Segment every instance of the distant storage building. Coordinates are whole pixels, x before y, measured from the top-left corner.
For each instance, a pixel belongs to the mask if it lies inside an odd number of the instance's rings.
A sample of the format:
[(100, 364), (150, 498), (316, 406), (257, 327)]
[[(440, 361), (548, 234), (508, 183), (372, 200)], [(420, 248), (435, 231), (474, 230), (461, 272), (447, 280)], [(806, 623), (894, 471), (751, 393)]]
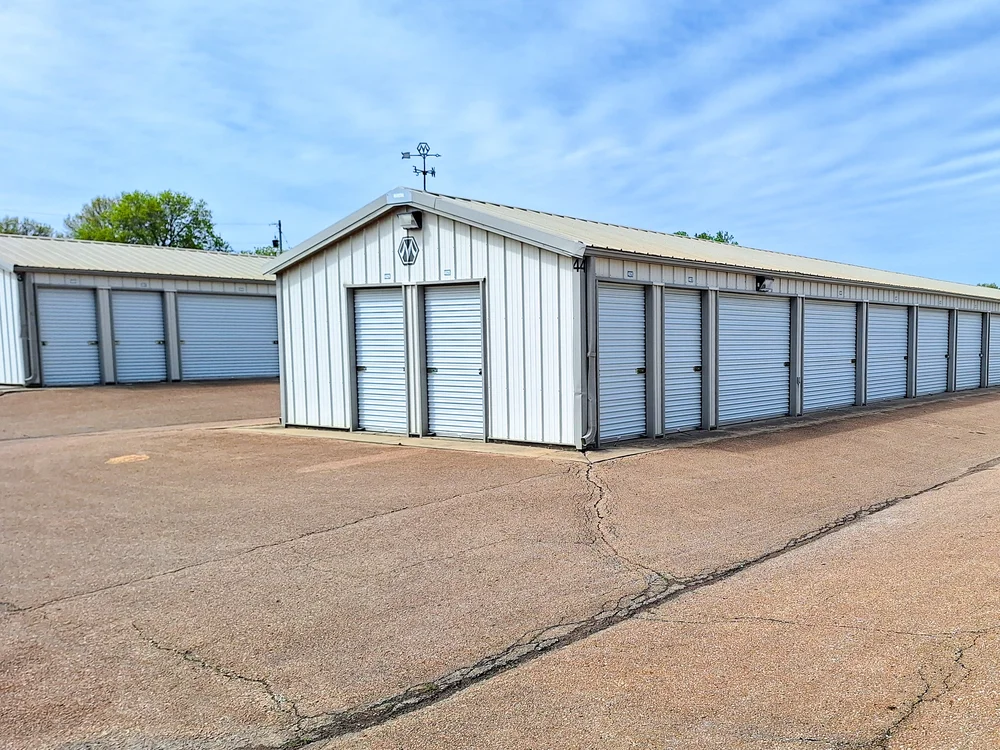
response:
[(282, 420), (289, 425), (586, 447), (616, 441), (942, 392), (1000, 385), (1000, 291), (664, 234), (402, 188), (392, 191), (276, 259), (268, 270), (277, 274), (282, 363)]
[(278, 376), (278, 340), (274, 277), (263, 273), (264, 258), (214, 252), (61, 239), (0, 235), (0, 384), (52, 386)]

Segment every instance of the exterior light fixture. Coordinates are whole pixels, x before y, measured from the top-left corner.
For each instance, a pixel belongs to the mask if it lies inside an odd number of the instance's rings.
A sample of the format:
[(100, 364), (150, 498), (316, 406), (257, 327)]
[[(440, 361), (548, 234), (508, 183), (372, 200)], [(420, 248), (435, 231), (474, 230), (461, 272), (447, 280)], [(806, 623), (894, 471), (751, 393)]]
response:
[(400, 227), (405, 230), (417, 230), (421, 228), (421, 211), (411, 211), (398, 214), (397, 217)]
[(773, 277), (758, 275), (756, 278), (756, 292), (770, 293), (773, 289), (773, 284), (774, 280)]

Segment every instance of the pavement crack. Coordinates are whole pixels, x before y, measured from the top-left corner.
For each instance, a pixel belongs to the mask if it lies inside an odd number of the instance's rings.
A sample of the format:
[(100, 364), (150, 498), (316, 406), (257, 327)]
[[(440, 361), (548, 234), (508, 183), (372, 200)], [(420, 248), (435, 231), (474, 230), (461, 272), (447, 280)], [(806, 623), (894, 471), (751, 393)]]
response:
[(277, 711), (287, 714), (295, 720), (291, 729), (298, 731), (301, 723), (305, 717), (301, 715), (295, 701), (277, 692), (269, 682), (262, 678), (250, 677), (210, 662), (190, 649), (179, 649), (163, 644), (144, 632), (136, 623), (132, 622), (132, 627), (139, 637), (156, 650), (172, 655), (223, 678), (258, 686), (264, 691)]
[(675, 578), (664, 574), (636, 560), (625, 555), (612, 540), (604, 526), (609, 518), (606, 507), (607, 495), (610, 491), (606, 484), (594, 475), (595, 465), (587, 456), (587, 468), (581, 475), (590, 487), (589, 499), (589, 511), (594, 520), (593, 524), (595, 533), (594, 542), (604, 549), (608, 556), (633, 569), (642, 572), (645, 576), (648, 585), (657, 582), (672, 582)]
[(306, 531), (294, 536), (251, 546), (229, 554), (198, 561), (167, 570), (99, 587), (54, 598), (32, 605), (9, 610), (7, 614), (14, 614), (35, 611), (52, 605), (66, 602), (173, 575), (216, 563), (223, 562), (261, 551), (272, 549), (324, 534), (338, 532), (374, 520), (384, 518), (408, 511), (445, 503), (480, 493), (515, 486), (519, 484), (560, 473), (559, 470), (530, 476), (511, 482), (507, 482), (432, 500), (427, 502), (400, 507), (375, 513), (337, 525)]
[(994, 628), (975, 632), (974, 637), (964, 643), (956, 644), (952, 652), (951, 667), (940, 679), (933, 681), (927, 677), (925, 668), (919, 669), (919, 675), (924, 685), (918, 694), (903, 708), (889, 727), (868, 746), (873, 750), (888, 750), (894, 737), (905, 727), (922, 705), (933, 703), (944, 697), (967, 679), (972, 670), (963, 661), (965, 655), (985, 637), (996, 633), (1000, 629)]
[[(657, 573), (639, 593), (630, 595), (588, 617), (528, 632), (506, 649), (430, 681), (413, 686), (379, 701), (339, 711), (304, 717), (300, 725), (302, 734), (275, 750), (294, 750), (314, 742), (353, 734), (385, 723), (392, 719), (439, 702), (465, 689), (511, 669), (522, 666), (543, 655), (579, 642), (652, 608), (686, 594), (724, 581), (752, 568), (805, 546), (909, 499), (931, 492), (978, 473), (1000, 465), (1000, 456), (974, 466), (953, 477), (918, 491), (860, 508), (827, 524), (792, 539), (778, 548), (715, 570), (684, 578), (667, 578)], [(603, 487), (591, 474), (593, 464), (589, 464), (585, 477), (592, 488), (590, 499), (596, 515), (601, 505)], [(984, 631), (968, 646), (957, 652), (956, 663), (960, 664), (965, 652), (989, 631)], [(929, 688), (918, 697), (918, 703), (926, 700)], [(883, 750), (886, 745), (869, 743), (869, 747)], [(649, 569), (633, 562), (640, 569)]]

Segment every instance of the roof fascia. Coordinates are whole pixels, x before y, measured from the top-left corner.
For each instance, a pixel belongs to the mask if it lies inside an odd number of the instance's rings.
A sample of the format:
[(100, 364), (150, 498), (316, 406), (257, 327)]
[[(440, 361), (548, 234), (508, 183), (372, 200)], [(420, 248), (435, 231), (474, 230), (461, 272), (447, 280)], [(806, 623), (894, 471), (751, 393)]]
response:
[(666, 265), (682, 265), (694, 268), (752, 274), (772, 274), (786, 278), (834, 284), (849, 285), (875, 289), (888, 288), (904, 291), (972, 299), (1000, 304), (1000, 297), (991, 297), (930, 289), (923, 287), (910, 286), (888, 283), (881, 284), (874, 282), (848, 279), (841, 277), (816, 275), (790, 271), (780, 271), (716, 262), (702, 261), (649, 254), (637, 252), (587, 246), (587, 255), (620, 259), (634, 260), (638, 257), (650, 262)]
[(499, 218), (463, 205), (459, 202), (415, 189), (398, 188), (381, 196), (360, 209), (301, 243), (264, 268), (265, 273), (276, 274), (322, 250), (361, 227), (394, 209), (408, 207), (419, 208), (527, 243), (561, 254), (576, 257), (583, 257), (586, 244), (535, 229), (519, 223)]

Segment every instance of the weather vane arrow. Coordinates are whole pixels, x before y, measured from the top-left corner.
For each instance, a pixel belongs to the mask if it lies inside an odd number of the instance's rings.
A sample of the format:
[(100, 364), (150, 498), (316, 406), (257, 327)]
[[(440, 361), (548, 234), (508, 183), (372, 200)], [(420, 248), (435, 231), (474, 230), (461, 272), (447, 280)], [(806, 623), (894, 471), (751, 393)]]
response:
[[(420, 142), (417, 147), (417, 154), (422, 160), (422, 168), (413, 167), (414, 174), (423, 175), (423, 188), (426, 192), (427, 186), (427, 176), (436, 177), (436, 172), (434, 168), (427, 169), (427, 158), (432, 157), (440, 157), (441, 155), (436, 153), (432, 154), (428, 143), (424, 142)], [(410, 159), (412, 156), (411, 152), (402, 152), (402, 159)]]

